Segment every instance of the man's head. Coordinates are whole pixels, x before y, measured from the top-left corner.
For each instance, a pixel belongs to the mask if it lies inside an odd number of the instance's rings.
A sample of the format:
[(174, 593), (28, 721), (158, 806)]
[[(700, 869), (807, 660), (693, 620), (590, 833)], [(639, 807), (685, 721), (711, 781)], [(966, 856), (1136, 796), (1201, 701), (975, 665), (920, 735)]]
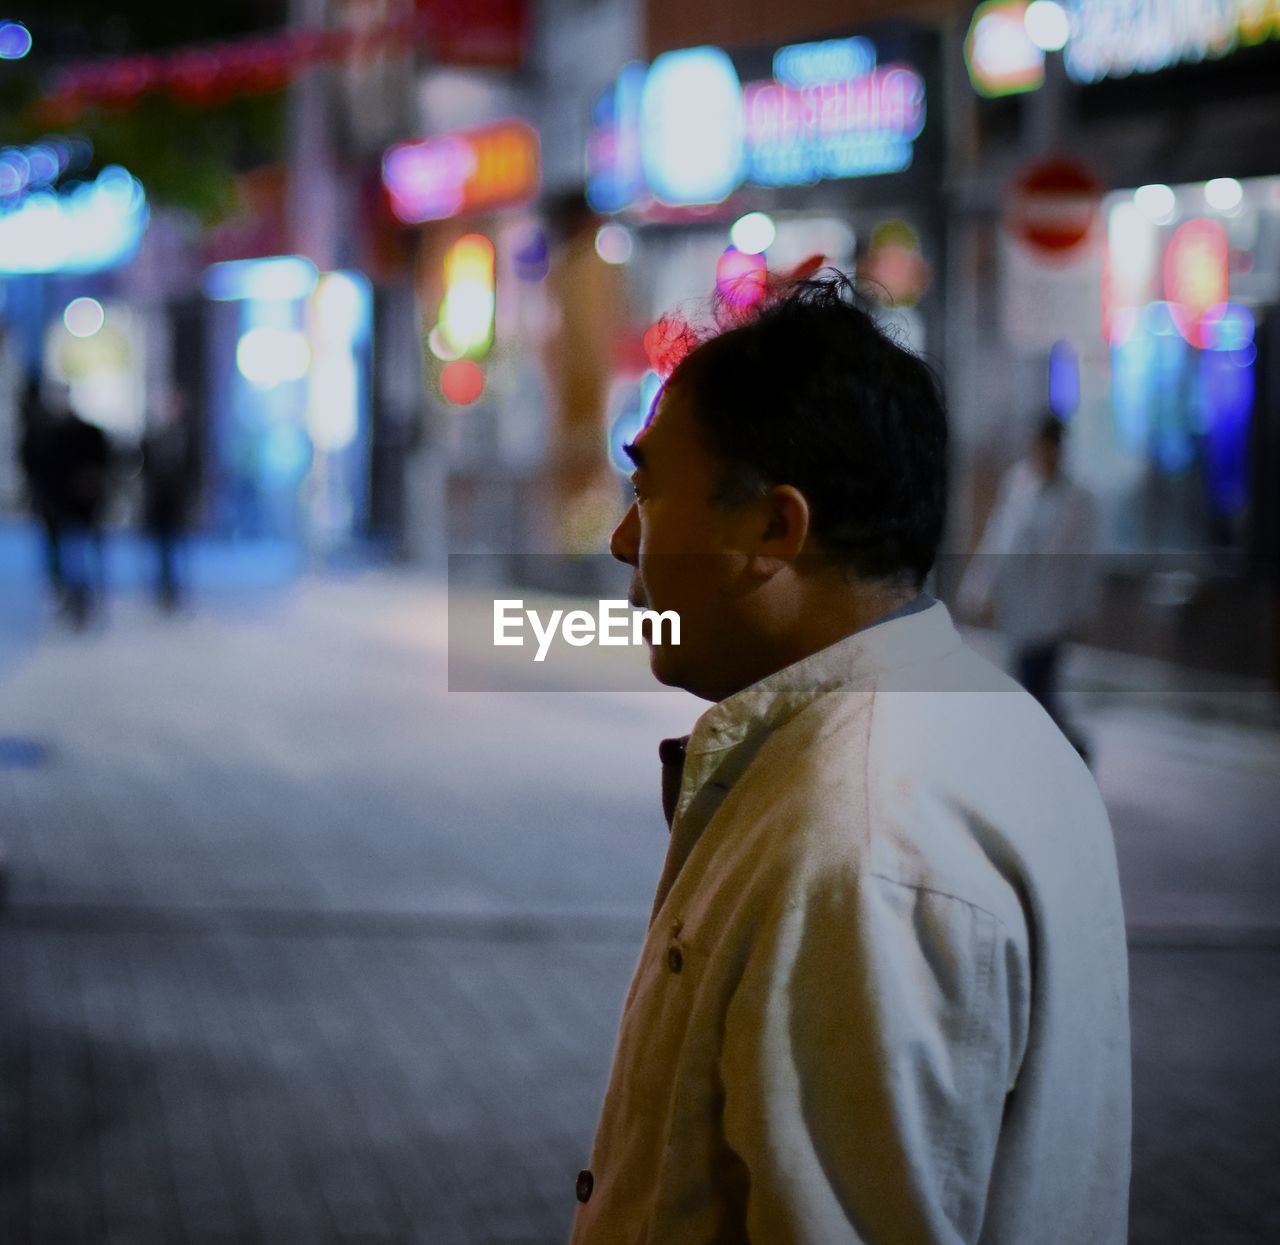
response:
[(699, 345), (675, 368), (649, 423), (633, 445), (637, 499), (613, 535), (613, 554), (636, 568), (632, 594), (651, 608), (681, 613), (681, 646), (653, 649), (653, 669), (659, 679), (716, 700), (816, 649), (915, 594), (933, 562), (942, 529), (945, 493), (946, 421), (938, 385), (927, 365), (883, 334), (842, 277), (801, 282), (749, 320)]

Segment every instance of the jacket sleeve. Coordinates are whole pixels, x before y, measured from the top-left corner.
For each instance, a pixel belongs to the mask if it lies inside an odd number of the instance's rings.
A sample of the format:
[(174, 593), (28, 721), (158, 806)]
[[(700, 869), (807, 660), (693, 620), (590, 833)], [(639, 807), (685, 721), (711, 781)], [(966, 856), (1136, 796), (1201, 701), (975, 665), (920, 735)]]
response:
[(1026, 987), (1012, 946), (995, 917), (954, 897), (880, 878), (849, 875), (821, 878), (758, 933), (727, 1016), (722, 1058), (726, 1139), (746, 1170), (745, 1238), (760, 1245), (885, 1245), (977, 1241), (1006, 1094), (1012, 1086), (1026, 1033), (1021, 1020)]

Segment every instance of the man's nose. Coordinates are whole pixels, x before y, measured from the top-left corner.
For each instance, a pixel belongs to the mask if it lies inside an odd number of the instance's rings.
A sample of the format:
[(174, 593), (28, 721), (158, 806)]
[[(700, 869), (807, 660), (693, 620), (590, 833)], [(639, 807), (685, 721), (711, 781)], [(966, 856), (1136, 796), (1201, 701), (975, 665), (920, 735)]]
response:
[(636, 566), (638, 561), (639, 520), (637, 503), (633, 502), (611, 535), (610, 550), (613, 558), (632, 566)]

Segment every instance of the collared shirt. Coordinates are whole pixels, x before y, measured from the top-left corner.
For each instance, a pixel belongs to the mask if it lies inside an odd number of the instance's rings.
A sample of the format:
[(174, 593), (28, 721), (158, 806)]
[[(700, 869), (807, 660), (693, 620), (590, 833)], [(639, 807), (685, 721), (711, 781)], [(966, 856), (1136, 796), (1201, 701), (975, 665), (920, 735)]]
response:
[(940, 603), (855, 634), (708, 709), (691, 732), (653, 917), (623, 1012), (615, 1058), (574, 1232), (575, 1243), (739, 1241), (828, 1245), (861, 1242), (1119, 1243), (1125, 1237), (1129, 1126), (1127, 991), (1123, 926), (1110, 827), (1090, 775), (1047, 717), (1019, 688), (962, 644)]

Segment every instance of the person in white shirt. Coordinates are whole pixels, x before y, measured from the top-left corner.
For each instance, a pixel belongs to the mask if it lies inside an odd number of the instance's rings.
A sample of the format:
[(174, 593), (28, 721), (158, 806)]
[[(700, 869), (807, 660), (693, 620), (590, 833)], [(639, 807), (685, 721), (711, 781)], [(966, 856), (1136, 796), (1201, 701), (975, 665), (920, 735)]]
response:
[(1040, 419), (1030, 453), (1006, 471), (982, 537), (960, 586), (960, 608), (975, 618), (990, 613), (1009, 644), (1012, 674), (1041, 704), (1081, 753), (1087, 756), (1086, 746), (1064, 711), (1059, 694), (1059, 678), (1064, 647), (1093, 608), (1096, 596), (1095, 551), (1096, 508), (1091, 494), (1067, 475), (1062, 465), (1065, 427), (1051, 411)]
[(942, 532), (947, 430), (941, 396), (929, 368), (882, 333), (843, 278), (813, 278), (776, 294), (757, 315), (697, 347), (677, 366), (631, 452), (636, 498), (612, 537), (613, 555), (632, 566), (632, 601), (681, 616), (681, 644), (650, 645), (655, 677), (713, 702), (686, 738), (661, 745), (670, 840), (646, 938), (625, 1003), (595, 1142), (576, 1183), (575, 1245), (898, 1245), (1119, 1245), (1126, 1238), (1130, 1129), (1126, 938), (1109, 820), (1089, 771), (1032, 697), (962, 643), (944, 605), (921, 592)]

